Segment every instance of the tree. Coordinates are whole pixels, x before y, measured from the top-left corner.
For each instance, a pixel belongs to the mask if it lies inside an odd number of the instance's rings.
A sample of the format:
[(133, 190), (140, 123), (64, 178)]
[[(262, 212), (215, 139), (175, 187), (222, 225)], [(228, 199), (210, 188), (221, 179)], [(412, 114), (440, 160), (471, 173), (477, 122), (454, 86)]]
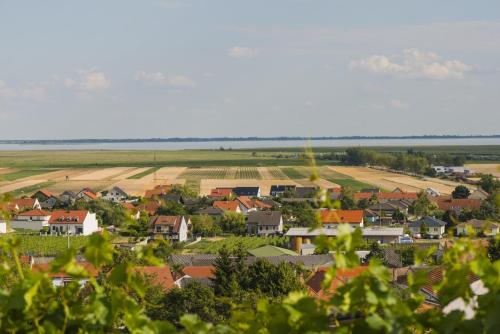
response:
[(383, 264), (387, 263), (384, 252), (378, 243), (375, 242), (370, 245), (370, 251), (366, 256), (364, 259), (364, 263), (369, 263), (372, 258), (379, 260)]
[(406, 220), (406, 215), (398, 209), (393, 213), (392, 218), (392, 219), (396, 221), (398, 224)]
[(212, 217), (208, 215), (197, 215), (191, 217), (192, 224), (193, 228), (193, 233), (196, 235), (205, 236), (203, 237), (210, 236), (214, 236), (218, 234), (222, 233), (222, 230), (218, 223), (214, 221)]
[(470, 191), (466, 186), (460, 185), (456, 187), (452, 193), (452, 197), (456, 199), (464, 199), (468, 198), (470, 194)]
[(432, 211), (435, 210), (435, 205), (432, 203), (430, 201), (426, 194), (424, 192), (420, 192), (417, 196), (417, 198), (411, 207), (412, 211), (416, 216), (420, 217), (422, 216), (431, 214)]
[(120, 226), (124, 223), (130, 221), (131, 219), (124, 208), (119, 204), (109, 201), (101, 199), (97, 199), (88, 202), (80, 200), (75, 202), (71, 207), (71, 209), (78, 210), (88, 210), (95, 213), (97, 218), (101, 224), (108, 226), (112, 225), (115, 226)]
[(224, 232), (230, 232), (239, 235), (244, 235), (247, 233), (247, 229), (244, 215), (236, 212), (226, 211), (223, 215), (221, 221), (221, 226)]
[(234, 263), (230, 253), (227, 248), (224, 246), (220, 249), (218, 258), (214, 261), (214, 271), (212, 281), (214, 289), (216, 295), (225, 296), (232, 296), (236, 294), (239, 287), (238, 279), (237, 278)]
[(496, 179), (493, 175), (489, 174), (482, 174), (479, 183), (482, 189), (490, 194), (492, 194), (499, 190), (500, 190), (500, 181)]
[(183, 205), (177, 202), (173, 201), (165, 201), (156, 212), (160, 215), (169, 215), (174, 216), (183, 215), (187, 215), (187, 212)]
[(356, 209), (356, 204), (354, 200), (354, 191), (351, 187), (347, 186), (346, 187), (342, 187), (341, 192), (341, 208), (344, 210)]

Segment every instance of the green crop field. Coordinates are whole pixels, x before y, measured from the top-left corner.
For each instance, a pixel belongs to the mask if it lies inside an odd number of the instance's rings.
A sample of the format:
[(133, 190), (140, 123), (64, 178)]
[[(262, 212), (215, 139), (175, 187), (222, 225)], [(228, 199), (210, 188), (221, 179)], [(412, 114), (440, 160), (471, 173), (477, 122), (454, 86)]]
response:
[(260, 174), (256, 168), (248, 167), (241, 167), (243, 168), (238, 168), (238, 169), (235, 176), (236, 179), (262, 179), (261, 175)]
[(184, 179), (225, 179), (228, 173), (228, 168), (188, 168), (177, 178)]
[(43, 182), (29, 186), (17, 189), (9, 193), (11, 195), (15, 197), (26, 195), (29, 195), (41, 189), (47, 188), (57, 183), (53, 181), (46, 181), (48, 182)]
[(54, 171), (56, 170), (36, 169), (24, 169), (26, 170), (21, 170), (6, 174), (0, 175), (0, 180), (8, 181), (12, 181), (20, 179), (50, 172)]
[[(20, 240), (20, 244), (18, 248), (19, 254), (38, 256), (55, 256), (67, 250), (68, 242), (68, 237), (64, 236), (50, 236), (28, 235), (15, 235)], [(88, 244), (88, 237), (84, 236), (71, 236), (69, 239), (70, 246), (76, 249), (80, 249)], [(0, 238), (6, 238), (10, 236), (0, 236)]]
[(281, 170), (288, 178), (293, 179), (304, 179), (309, 177), (309, 175), (306, 175), (301, 172), (297, 169), (292, 167), (285, 167), (281, 168)]
[(156, 171), (162, 167), (153, 167), (137, 174), (135, 174), (127, 178), (128, 179), (140, 179), (155, 172)]
[(187, 247), (185, 249), (193, 253), (216, 254), (219, 252), (222, 247), (226, 247), (230, 251), (235, 251), (240, 243), (244, 250), (248, 250), (260, 247), (268, 244), (278, 246), (285, 246), (288, 242), (288, 237), (244, 237), (232, 236), (221, 240), (215, 241), (203, 240), (197, 243)]
[(286, 179), (288, 178), (286, 174), (284, 174), (282, 170), (279, 168), (273, 167), (269, 167), (268, 170), (270, 174), (271, 174), (273, 178), (278, 179)]

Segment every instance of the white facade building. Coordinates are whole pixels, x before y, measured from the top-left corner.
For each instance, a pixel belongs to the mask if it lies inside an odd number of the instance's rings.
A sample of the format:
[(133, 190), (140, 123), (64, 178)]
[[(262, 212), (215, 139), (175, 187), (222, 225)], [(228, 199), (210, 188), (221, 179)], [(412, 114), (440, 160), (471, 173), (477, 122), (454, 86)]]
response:
[(96, 214), (85, 210), (73, 210), (69, 211), (63, 210), (59, 210), (52, 212), (49, 222), (49, 233), (53, 235), (89, 235), (98, 231), (98, 222), (96, 218)]

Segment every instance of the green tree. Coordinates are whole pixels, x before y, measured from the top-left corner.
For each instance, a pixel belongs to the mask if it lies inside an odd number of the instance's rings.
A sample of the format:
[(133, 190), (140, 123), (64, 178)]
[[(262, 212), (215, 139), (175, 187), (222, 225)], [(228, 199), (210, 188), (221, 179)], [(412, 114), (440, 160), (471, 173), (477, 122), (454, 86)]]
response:
[(436, 209), (435, 205), (432, 203), (424, 192), (420, 192), (417, 196), (417, 198), (413, 204), (412, 203), (411, 209), (412, 211), (416, 216), (421, 217), (425, 215), (429, 215), (433, 212), (432, 211)]
[(492, 194), (500, 190), (500, 181), (496, 179), (493, 175), (489, 174), (482, 174), (479, 183), (482, 189), (487, 192), (491, 194)]
[(354, 198), (354, 191), (351, 187), (347, 186), (346, 187), (342, 187), (341, 192), (341, 208), (344, 210), (356, 209), (356, 204)]
[(398, 224), (405, 221), (406, 219), (406, 215), (398, 209), (393, 213), (392, 217), (393, 221), (394, 219)]
[(387, 262), (386, 260), (385, 253), (378, 243), (375, 242), (370, 245), (370, 251), (366, 256), (364, 259), (365, 263), (369, 263), (371, 259), (377, 259), (381, 263), (385, 264)]
[(452, 193), (452, 197), (456, 199), (464, 199), (468, 198), (470, 194), (470, 191), (466, 186), (460, 185), (456, 187)]
[(244, 235), (247, 233), (247, 229), (244, 215), (236, 212), (226, 211), (223, 215), (221, 221), (221, 226), (224, 231), (233, 233), (237, 235)]
[(113, 225), (114, 226), (120, 226), (125, 223), (132, 221), (126, 210), (119, 204), (109, 201), (101, 199), (90, 201), (88, 202), (80, 200), (75, 202), (71, 207), (71, 209), (78, 210), (88, 210), (96, 214), (97, 219), (99, 220), (100, 224), (107, 226)]
[(160, 207), (157, 212), (160, 215), (169, 215), (174, 216), (183, 215), (187, 215), (187, 212), (183, 205), (177, 202), (173, 201), (165, 201)]
[(191, 217), (192, 224), (193, 228), (193, 234), (202, 236), (206, 237), (207, 236), (214, 236), (223, 232), (220, 226), (211, 216), (207, 215), (196, 215)]

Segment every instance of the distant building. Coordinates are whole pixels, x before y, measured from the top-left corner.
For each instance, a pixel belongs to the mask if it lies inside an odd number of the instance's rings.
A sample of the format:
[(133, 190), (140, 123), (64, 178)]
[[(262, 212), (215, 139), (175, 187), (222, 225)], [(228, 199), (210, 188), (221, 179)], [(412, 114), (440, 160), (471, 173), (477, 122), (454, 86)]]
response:
[(283, 196), (287, 191), (295, 191), (296, 187), (295, 185), (272, 185), (270, 189), (270, 196), (275, 197)]
[(412, 235), (418, 234), (422, 234), (422, 232), (432, 237), (441, 238), (445, 232), (446, 222), (433, 217), (425, 216), (420, 219), (413, 221), (409, 222), (408, 225), (410, 231)]
[(213, 203), (213, 207), (218, 208), (224, 211), (236, 212), (237, 213), (242, 213), (242, 211), (240, 207), (240, 203), (238, 201), (234, 200), (235, 201), (214, 201)]
[(484, 220), (472, 219), (465, 222), (461, 223), (456, 226), (456, 235), (468, 235), (470, 229), (474, 231), (477, 235), (492, 236), (496, 236), (499, 232), (499, 224), (494, 222)]
[(49, 221), (51, 216), (50, 212), (43, 210), (37, 209), (35, 210), (31, 210), (20, 213), (13, 217), (9, 222), (11, 228), (16, 229), (25, 229), (38, 231), (47, 226), (49, 226)]
[(216, 199), (228, 198), (232, 196), (233, 190), (233, 188), (214, 188), (216, 189), (212, 189), (210, 195), (208, 195), (209, 198)]
[(260, 187), (237, 187), (233, 188), (233, 194), (237, 196), (243, 196), (256, 197), (260, 197), (261, 195), (260, 191)]
[(340, 224), (346, 223), (354, 227), (363, 227), (364, 223), (364, 215), (363, 210), (320, 210), (320, 219), (322, 224), (324, 228), (336, 228)]
[(127, 199), (129, 196), (127, 193), (120, 188), (116, 186), (114, 186), (114, 187), (107, 191), (102, 197), (103, 199), (108, 200), (114, 202), (121, 202)]

